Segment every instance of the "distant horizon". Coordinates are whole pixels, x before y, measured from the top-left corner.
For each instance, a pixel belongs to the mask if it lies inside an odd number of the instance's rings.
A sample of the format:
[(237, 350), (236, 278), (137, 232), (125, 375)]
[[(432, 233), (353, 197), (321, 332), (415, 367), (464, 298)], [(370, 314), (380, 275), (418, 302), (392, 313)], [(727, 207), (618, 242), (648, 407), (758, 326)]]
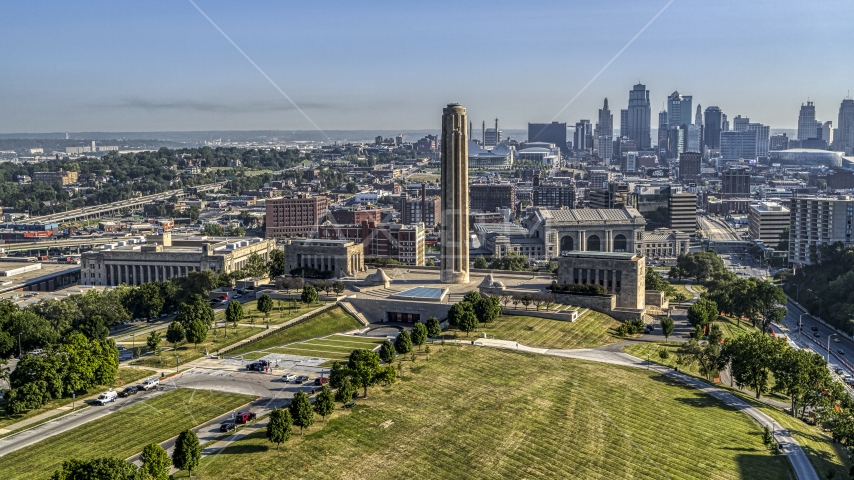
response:
[(673, 90), (692, 96), (694, 105), (717, 105), (731, 119), (739, 115), (775, 129), (796, 129), (800, 104), (813, 100), (818, 120), (837, 122), (839, 104), (854, 88), (854, 70), (836, 53), (849, 43), (848, 32), (854, 30), (854, 2), (826, 1), (804, 2), (738, 1), (696, 2), (663, 0), (512, 3), (435, 1), (403, 5), (383, 0), (358, 5), (341, 2), (286, 3), (261, 0), (245, 4), (207, 0), (191, 2), (111, 2), (104, 0), (74, 3), (45, 0), (41, 2), (6, 2), (0, 6), (3, 17), (16, 20), (0, 31), (5, 56), (0, 76), (3, 105), (0, 133), (247, 131), (418, 131), (439, 128), (443, 106), (454, 101), (463, 105), (475, 125), (498, 118), (502, 124), (523, 130), (528, 122), (547, 123), (555, 120), (574, 125), (580, 118), (594, 120), (607, 97), (617, 128), (632, 86), (640, 81), (650, 92), (651, 124)]

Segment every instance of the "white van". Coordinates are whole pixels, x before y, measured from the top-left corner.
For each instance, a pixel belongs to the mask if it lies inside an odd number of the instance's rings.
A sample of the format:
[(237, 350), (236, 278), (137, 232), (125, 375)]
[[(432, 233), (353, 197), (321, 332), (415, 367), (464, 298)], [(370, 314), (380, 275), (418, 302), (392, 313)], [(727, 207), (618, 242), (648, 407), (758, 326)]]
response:
[(111, 389), (110, 390), (99, 395), (99, 396), (94, 402), (95, 404), (100, 405), (104, 405), (108, 403), (113, 402), (117, 399), (117, 393)]

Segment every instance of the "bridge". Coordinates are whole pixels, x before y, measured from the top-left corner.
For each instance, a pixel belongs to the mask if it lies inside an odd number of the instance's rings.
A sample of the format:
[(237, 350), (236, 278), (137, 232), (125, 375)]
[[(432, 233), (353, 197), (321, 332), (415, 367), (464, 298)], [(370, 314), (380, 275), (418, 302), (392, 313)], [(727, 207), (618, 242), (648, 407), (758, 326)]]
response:
[[(183, 198), (191, 194), (181, 189), (176, 189), (156, 194), (139, 197), (96, 206), (91, 206), (43, 216), (28, 218), (25, 223), (39, 223), (44, 224), (70, 222), (82, 220), (97, 219), (105, 216), (118, 214), (122, 209), (132, 209), (160, 200), (166, 200), (172, 197)], [(215, 191), (223, 187), (226, 182), (219, 182), (210, 184), (188, 187), (198, 192)]]

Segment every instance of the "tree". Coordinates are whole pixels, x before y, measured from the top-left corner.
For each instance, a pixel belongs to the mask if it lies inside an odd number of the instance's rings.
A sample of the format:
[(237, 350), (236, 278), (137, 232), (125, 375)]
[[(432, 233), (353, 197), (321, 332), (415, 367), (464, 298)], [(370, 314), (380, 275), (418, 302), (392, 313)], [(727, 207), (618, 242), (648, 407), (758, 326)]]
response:
[(266, 276), (268, 272), (268, 268), (263, 258), (258, 253), (251, 253), (243, 270), (249, 277), (261, 278)]
[(228, 228), (225, 235), (229, 236), (242, 237), (246, 235), (246, 231), (245, 228), (237, 224), (232, 224), (228, 226)]
[[(490, 296), (482, 298), (474, 304), (474, 311), (479, 322), (484, 323), (490, 323), (498, 317), (501, 313), (500, 299), (496, 296)], [(540, 300), (545, 301), (544, 295)]]
[(706, 298), (701, 298), (687, 309), (687, 317), (690, 324), (696, 327), (700, 327), (705, 328), (715, 320), (716, 320), (719, 312), (717, 305), (715, 302)]
[(148, 282), (140, 285), (133, 290), (130, 303), (130, 309), (136, 317), (141, 317), (148, 318), (157, 316), (162, 310), (165, 302), (162, 296), (160, 286), (156, 283)]
[(729, 340), (724, 349), (722, 357), (729, 362), (733, 379), (739, 383), (747, 386), (755, 392), (757, 398), (768, 391), (768, 381), (772, 366), (780, 357), (786, 345), (784, 340), (767, 336), (760, 332), (749, 333)]
[(529, 261), (527, 257), (519, 255), (514, 252), (509, 252), (508, 254), (498, 258), (493, 259), (489, 264), (488, 268), (496, 270), (505, 270), (518, 271), (527, 270), (529, 265)]
[(335, 400), (344, 403), (348, 403), (351, 401), (356, 390), (356, 387), (352, 383), (348, 377), (342, 378), (342, 380), (340, 385), (336, 391), (335, 396)]
[(287, 409), (275, 408), (271, 411), (269, 421), (266, 430), (266, 436), (269, 441), (277, 444), (278, 451), (280, 444), (286, 442), (290, 437), (292, 433), (292, 425), (293, 421), (290, 413)]
[(394, 347), (398, 354), (405, 354), (411, 352), (412, 348), (412, 340), (408, 331), (402, 330), (399, 334), (394, 343)]
[(214, 273), (209, 270), (189, 272), (186, 277), (176, 277), (170, 280), (177, 286), (177, 293), (175, 296), (175, 301), (178, 305), (188, 302), (194, 295), (198, 295), (205, 299), (209, 296), (210, 291), (217, 287), (217, 281)]
[(386, 363), (392, 363), (396, 355), (394, 345), (388, 340), (384, 340), (380, 346), (379, 354), (382, 361)]
[(418, 346), (420, 351), (420, 347), (426, 343), (427, 335), (427, 330), (425, 325), (420, 322), (416, 322), (413, 328), (411, 338), (413, 346)]
[(242, 304), (238, 301), (231, 300), (225, 312), (226, 323), (232, 323), (236, 331), (237, 325), (244, 315)]
[(180, 433), (176, 439), (172, 456), (172, 465), (179, 470), (187, 470), (192, 477), (192, 470), (199, 466), (202, 450), (197, 436), (192, 430), (188, 429)]
[(61, 468), (55, 471), (50, 480), (134, 480), (138, 478), (136, 466), (122, 459), (109, 457), (103, 457), (84, 461), (75, 459), (64, 461)]
[(173, 349), (177, 349), (177, 344), (183, 341), (185, 337), (184, 327), (177, 321), (173, 321), (167, 329), (166, 336), (167, 341), (173, 344)]
[(804, 413), (806, 408), (812, 405), (816, 410), (820, 410), (818, 403), (824, 398), (823, 394), (815, 395), (815, 392), (824, 392), (829, 390), (833, 381), (824, 358), (820, 354), (807, 350), (786, 348), (771, 367), (775, 381), (772, 391), (781, 392), (790, 397), (792, 415), (797, 417), (799, 406)]
[(206, 328), (212, 328), (215, 317), (209, 302), (205, 297), (199, 294), (194, 294), (189, 301), (180, 305), (176, 319), (183, 326), (186, 331), (188, 329), (195, 319), (199, 319)]
[(450, 325), (457, 326), (459, 325), (459, 319), (465, 315), (470, 313), (471, 315), (476, 317), (474, 310), (473, 304), (470, 302), (464, 300), (454, 305), (449, 309), (448, 316), (448, 321)]
[(427, 321), (426, 325), (428, 333), (428, 337), (433, 338), (438, 338), (441, 334), (441, 326), (439, 320), (435, 317), (430, 317)]
[(462, 331), (466, 332), (466, 336), (477, 328), (478, 322), (477, 317), (472, 309), (465, 309), (461, 315), (457, 319), (457, 328)]
[(435, 266), (435, 262), (434, 259), (430, 258), (426, 260), (426, 266), (434, 267)]
[(360, 349), (356, 349), (351, 352), (347, 367), (350, 369), (352, 376), (363, 389), (363, 396), (367, 397), (367, 388), (377, 383), (376, 376), (380, 368), (380, 358), (378, 354), (372, 350)]
[(195, 344), (195, 348), (197, 349), (199, 343), (204, 343), (208, 329), (206, 325), (199, 319), (195, 319), (185, 331), (185, 335), (188, 342)]
[(217, 223), (209, 223), (204, 225), (200, 232), (202, 235), (209, 236), (225, 236), (225, 231), (223, 226)]
[(278, 248), (271, 251), (269, 255), (269, 260), (267, 266), (270, 279), (285, 275), (285, 258), (284, 251)]
[(673, 332), (675, 327), (675, 323), (672, 317), (663, 317), (660, 321), (662, 332), (665, 336), (665, 342), (669, 342), (669, 337)]
[(155, 443), (150, 443), (144, 448), (140, 459), (142, 463), (140, 469), (148, 474), (149, 477), (154, 480), (169, 480), (170, 460), (168, 454), (161, 446)]
[(333, 395), (327, 385), (323, 385), (321, 392), (317, 395), (314, 406), (314, 410), (325, 422), (325, 417), (333, 412), (334, 408), (334, 402)]
[(335, 281), (332, 286), (333, 290), (336, 294), (340, 296), (346, 289), (346, 287), (344, 283), (340, 281)]
[(157, 352), (159, 345), (161, 341), (161, 335), (159, 331), (152, 331), (149, 335), (146, 340), (146, 344), (152, 352)]
[(258, 298), (257, 305), (257, 309), (263, 313), (266, 319), (268, 317), (269, 313), (273, 308), (273, 302), (271, 297), (267, 294), (263, 294)]
[(521, 298), (521, 302), (525, 307), (526, 310), (528, 310), (528, 306), (532, 303), (532, 298), (531, 294), (523, 294)]
[(304, 286), (302, 291), (301, 298), (302, 302), (310, 305), (316, 302), (318, 297), (316, 289), (310, 285)]
[(302, 435), (303, 429), (309, 427), (313, 424), (314, 414), (307, 395), (303, 392), (299, 391), (294, 396), (288, 408), (294, 424), (300, 427), (300, 434)]
[(474, 264), (474, 268), (479, 269), (485, 269), (489, 268), (489, 264), (485, 258), (484, 259), (483, 255), (480, 255), (475, 259)]

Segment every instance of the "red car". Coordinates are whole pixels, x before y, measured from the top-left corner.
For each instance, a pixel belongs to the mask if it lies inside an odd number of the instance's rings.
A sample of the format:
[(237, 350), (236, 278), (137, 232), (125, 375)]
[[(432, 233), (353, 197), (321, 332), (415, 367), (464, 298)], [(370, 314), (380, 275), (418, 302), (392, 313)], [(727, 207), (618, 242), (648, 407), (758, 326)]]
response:
[(329, 381), (329, 379), (325, 377), (319, 377), (315, 379), (314, 384), (314, 385), (319, 386), (321, 386), (327, 384)]
[(235, 417), (235, 422), (238, 424), (244, 424), (256, 419), (256, 413), (250, 412), (238, 412)]

